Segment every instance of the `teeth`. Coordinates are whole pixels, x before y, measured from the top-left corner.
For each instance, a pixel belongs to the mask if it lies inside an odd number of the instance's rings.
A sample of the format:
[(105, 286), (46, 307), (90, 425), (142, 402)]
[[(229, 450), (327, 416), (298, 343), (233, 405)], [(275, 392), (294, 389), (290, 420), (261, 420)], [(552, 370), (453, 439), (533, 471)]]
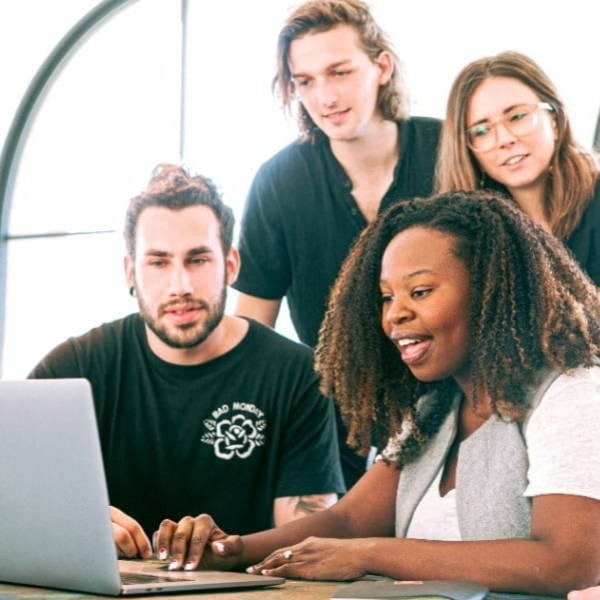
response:
[(398, 341), (398, 345), (402, 347), (410, 345), (416, 343), (417, 343), (421, 340), (415, 339), (402, 339)]
[(512, 157), (506, 161), (505, 162), (506, 165), (512, 165), (517, 163), (521, 161), (524, 157), (523, 155), (519, 155), (519, 156)]

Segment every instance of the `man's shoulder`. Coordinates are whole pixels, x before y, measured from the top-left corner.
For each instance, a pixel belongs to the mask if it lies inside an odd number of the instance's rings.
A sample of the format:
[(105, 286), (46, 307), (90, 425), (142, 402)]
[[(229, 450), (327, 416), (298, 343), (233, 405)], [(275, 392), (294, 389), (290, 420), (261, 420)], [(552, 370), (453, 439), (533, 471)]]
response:
[(80, 360), (91, 361), (102, 356), (114, 359), (117, 355), (117, 349), (128, 343), (133, 343), (136, 338), (135, 332), (140, 318), (139, 314), (135, 313), (122, 318), (100, 324), (80, 335), (71, 337), (66, 340), (51, 352), (50, 357), (70, 352), (76, 354)]
[(103, 345), (116, 343), (120, 340), (128, 338), (135, 330), (141, 317), (138, 313), (134, 313), (125, 317), (108, 322), (103, 323), (94, 327), (81, 335), (69, 338), (67, 341), (78, 346), (84, 346), (92, 349)]
[(30, 376), (39, 377), (87, 376), (90, 369), (94, 370), (112, 361), (121, 353), (117, 350), (129, 340), (135, 340), (135, 328), (139, 315), (134, 314), (121, 319), (99, 325), (80, 335), (70, 337), (59, 344), (47, 354), (33, 370)]
[(323, 141), (312, 142), (297, 139), (278, 151), (264, 162), (258, 170), (258, 175), (266, 176), (275, 175), (279, 176), (294, 172), (298, 169), (309, 167), (313, 162), (318, 161), (321, 154), (321, 145)]

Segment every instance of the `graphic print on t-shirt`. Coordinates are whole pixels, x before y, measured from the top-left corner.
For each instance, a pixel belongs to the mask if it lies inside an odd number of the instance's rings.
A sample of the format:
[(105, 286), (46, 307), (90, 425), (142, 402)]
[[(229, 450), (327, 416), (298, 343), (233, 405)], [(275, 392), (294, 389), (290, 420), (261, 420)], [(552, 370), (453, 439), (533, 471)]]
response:
[(227, 460), (237, 457), (244, 459), (249, 457), (255, 448), (265, 444), (265, 436), (262, 432), (266, 429), (267, 423), (264, 418), (264, 412), (251, 403), (234, 402), (230, 404), (224, 404), (211, 412), (212, 419), (205, 419), (203, 423), (206, 431), (201, 438), (202, 442), (213, 445), (216, 457)]

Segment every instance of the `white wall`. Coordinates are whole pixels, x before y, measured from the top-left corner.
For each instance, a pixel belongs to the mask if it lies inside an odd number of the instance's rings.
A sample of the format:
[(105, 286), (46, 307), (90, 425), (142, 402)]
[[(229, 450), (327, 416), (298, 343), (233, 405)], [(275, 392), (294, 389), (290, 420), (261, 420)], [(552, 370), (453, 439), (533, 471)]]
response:
[[(68, 65), (42, 108), (25, 151), (15, 192), (11, 229), (12, 233), (121, 227), (126, 201), (143, 187), (151, 169), (158, 161), (178, 161), (179, 99), (179, 2), (175, 0), (138, 0), (103, 27)], [(564, 95), (579, 141), (590, 146), (600, 102), (597, 26), (600, 21), (599, 0), (487, 2), (483, 0), (371, 0), (373, 12), (392, 38), (406, 65), (415, 114), (442, 116), (449, 84), (467, 61), (510, 48), (528, 53), (546, 69)], [(285, 120), (270, 92), (277, 31), (291, 4), (288, 0), (226, 1), (189, 0), (190, 25), (185, 158), (191, 168), (212, 177), (224, 192), (225, 199), (240, 215), (249, 181), (260, 163), (295, 136), (294, 124)], [(119, 234), (100, 237), (75, 237), (60, 240), (12, 243), (10, 251), (4, 377), (22, 377), (54, 343), (134, 308), (126, 293), (121, 271), (121, 243)], [(67, 29), (95, 4), (97, 0), (3, 0), (0, 4), (0, 135), (3, 139), (14, 110), (35, 70)]]

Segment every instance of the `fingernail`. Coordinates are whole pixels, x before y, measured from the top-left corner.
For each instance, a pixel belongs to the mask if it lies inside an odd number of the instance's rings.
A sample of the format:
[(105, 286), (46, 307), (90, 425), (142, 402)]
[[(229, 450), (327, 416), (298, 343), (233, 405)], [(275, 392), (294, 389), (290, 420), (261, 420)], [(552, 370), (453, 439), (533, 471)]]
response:
[(179, 565), (179, 562), (175, 560), (171, 562), (168, 567), (168, 570), (174, 570), (178, 569)]
[(159, 560), (166, 560), (167, 558), (167, 552), (166, 548), (162, 547), (158, 549), (160, 550), (159, 551), (158, 556)]
[(194, 566), (192, 561), (189, 561), (185, 564), (184, 569), (185, 571), (189, 571), (193, 570)]
[(216, 542), (215, 541), (214, 546), (217, 551), (218, 552), (222, 554), (225, 553), (225, 547), (223, 543), (221, 542)]
[(270, 575), (270, 573), (271, 571), (267, 569), (263, 569), (261, 572), (262, 575)]
[(246, 572), (249, 573), (253, 573), (255, 569), (255, 566), (249, 566), (248, 568), (247, 566)]

